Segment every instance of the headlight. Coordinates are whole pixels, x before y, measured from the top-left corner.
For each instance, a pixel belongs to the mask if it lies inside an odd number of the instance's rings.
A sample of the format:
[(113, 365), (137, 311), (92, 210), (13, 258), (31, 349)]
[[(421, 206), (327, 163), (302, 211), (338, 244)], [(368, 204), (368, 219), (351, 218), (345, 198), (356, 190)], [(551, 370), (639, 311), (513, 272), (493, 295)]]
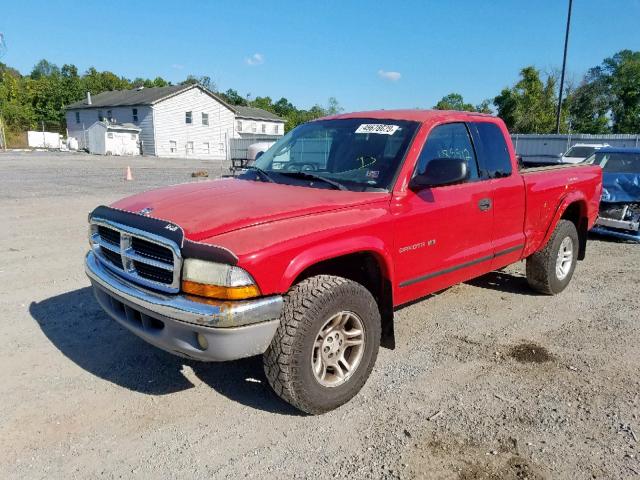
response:
[(229, 265), (195, 259), (185, 259), (183, 264), (182, 281), (182, 290), (186, 293), (204, 297), (228, 300), (236, 300), (256, 297), (260, 295), (260, 291), (250, 274), (241, 268)]

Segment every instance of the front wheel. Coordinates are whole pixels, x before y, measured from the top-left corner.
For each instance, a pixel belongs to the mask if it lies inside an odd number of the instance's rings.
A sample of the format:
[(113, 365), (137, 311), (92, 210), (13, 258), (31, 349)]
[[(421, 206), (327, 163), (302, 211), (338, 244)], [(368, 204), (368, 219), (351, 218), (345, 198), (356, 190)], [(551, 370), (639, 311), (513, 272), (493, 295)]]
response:
[(281, 398), (306, 413), (317, 414), (334, 409), (347, 402), (360, 391), (370, 374), (376, 359), (380, 343), (381, 325), (379, 310), (374, 298), (364, 286), (342, 277), (319, 275), (305, 280), (294, 286), (286, 296), (281, 322), (272, 342), (263, 357), (266, 376), (272, 388)]
[(577, 262), (579, 243), (577, 230), (573, 222), (566, 220), (560, 220), (545, 247), (527, 258), (526, 267), (526, 274), (529, 285), (535, 290), (541, 293), (552, 295), (559, 293), (564, 290), (571, 280)]

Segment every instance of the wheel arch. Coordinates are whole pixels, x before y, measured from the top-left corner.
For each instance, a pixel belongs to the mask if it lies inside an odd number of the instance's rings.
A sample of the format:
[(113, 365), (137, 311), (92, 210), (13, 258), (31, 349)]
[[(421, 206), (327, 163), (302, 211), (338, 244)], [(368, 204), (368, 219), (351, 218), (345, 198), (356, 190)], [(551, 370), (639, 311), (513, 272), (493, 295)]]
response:
[(282, 278), (281, 291), (287, 291), (294, 285), (310, 277), (323, 274), (338, 276), (349, 279), (361, 284), (370, 291), (376, 300), (381, 315), (382, 325), (382, 332), (381, 345), (387, 348), (395, 349), (395, 342), (393, 326), (393, 293), (392, 289), (393, 267), (390, 254), (381, 240), (376, 238), (349, 239), (348, 243), (339, 242), (320, 246), (302, 252), (291, 261)]
[(579, 243), (578, 256), (578, 260), (583, 260), (586, 255), (586, 249), (588, 226), (588, 207), (586, 198), (581, 193), (576, 191), (567, 195), (561, 200), (554, 216), (547, 230), (541, 245), (546, 245), (556, 227), (559, 220), (563, 219), (571, 221), (575, 226), (578, 233)]

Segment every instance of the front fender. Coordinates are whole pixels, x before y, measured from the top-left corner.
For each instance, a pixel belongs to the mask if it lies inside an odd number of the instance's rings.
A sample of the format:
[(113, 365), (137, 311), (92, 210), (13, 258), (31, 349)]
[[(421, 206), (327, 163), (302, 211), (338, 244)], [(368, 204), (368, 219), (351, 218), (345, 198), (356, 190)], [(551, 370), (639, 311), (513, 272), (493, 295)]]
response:
[(289, 263), (280, 281), (278, 291), (285, 292), (289, 290), (297, 278), (308, 268), (323, 261), (332, 259), (351, 254), (358, 253), (371, 252), (377, 257), (383, 276), (391, 280), (394, 274), (391, 253), (382, 239), (374, 236), (363, 235), (341, 239), (313, 246), (297, 254)]

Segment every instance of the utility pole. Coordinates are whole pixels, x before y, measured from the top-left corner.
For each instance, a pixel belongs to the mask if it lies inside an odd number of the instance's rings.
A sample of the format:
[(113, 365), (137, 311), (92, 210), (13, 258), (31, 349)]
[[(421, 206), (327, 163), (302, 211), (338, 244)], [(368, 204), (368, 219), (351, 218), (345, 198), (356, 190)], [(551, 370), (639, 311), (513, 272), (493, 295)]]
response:
[(566, 29), (564, 47), (563, 61), (561, 77), (556, 119), (556, 133), (559, 134), (560, 132), (560, 128), (561, 110), (563, 95), (564, 83), (566, 67), (568, 44), (570, 29), (570, 25), (572, 9), (572, 1), (574, 0), (569, 0), (568, 14), (567, 17)]

